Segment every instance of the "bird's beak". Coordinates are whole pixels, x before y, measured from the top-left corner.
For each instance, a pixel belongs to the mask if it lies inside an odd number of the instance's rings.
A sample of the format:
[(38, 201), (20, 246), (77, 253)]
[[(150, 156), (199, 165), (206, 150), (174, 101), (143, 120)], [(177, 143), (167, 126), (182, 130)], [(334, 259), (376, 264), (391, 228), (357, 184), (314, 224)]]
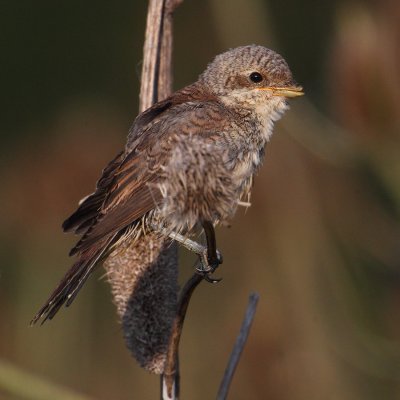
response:
[(257, 89), (260, 90), (267, 90), (271, 91), (273, 96), (280, 96), (284, 97), (291, 98), (302, 96), (304, 95), (303, 88), (300, 86), (295, 86), (291, 87), (262, 87)]

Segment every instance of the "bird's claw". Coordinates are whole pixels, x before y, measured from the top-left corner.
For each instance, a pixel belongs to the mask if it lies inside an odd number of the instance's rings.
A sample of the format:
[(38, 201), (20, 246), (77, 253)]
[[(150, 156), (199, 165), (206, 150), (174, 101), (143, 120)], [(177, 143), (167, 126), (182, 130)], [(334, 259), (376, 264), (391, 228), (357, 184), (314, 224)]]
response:
[(200, 265), (197, 269), (197, 272), (203, 275), (204, 279), (208, 282), (214, 284), (220, 282), (223, 278), (212, 278), (211, 276), (218, 267), (219, 265), (223, 263), (223, 259), (222, 255), (219, 250), (216, 250), (216, 253), (214, 257), (209, 257), (206, 249), (200, 257)]

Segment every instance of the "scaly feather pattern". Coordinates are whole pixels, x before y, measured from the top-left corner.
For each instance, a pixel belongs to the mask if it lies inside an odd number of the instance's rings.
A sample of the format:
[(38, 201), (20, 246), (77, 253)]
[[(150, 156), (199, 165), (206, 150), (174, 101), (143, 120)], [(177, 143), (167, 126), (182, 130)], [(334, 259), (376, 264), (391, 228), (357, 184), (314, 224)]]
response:
[(132, 240), (153, 230), (157, 230), (158, 225), (191, 234), (203, 219), (213, 224), (226, 222), (231, 219), (242, 196), (249, 194), (253, 175), (257, 170), (263, 158), (264, 147), (272, 132), (273, 124), (288, 107), (285, 98), (301, 95), (301, 88), (296, 87), (289, 69), (283, 58), (274, 52), (261, 46), (243, 46), (229, 51), (217, 57), (195, 83), (179, 91), (148, 109), (137, 117), (130, 131), (125, 149), (108, 164), (97, 183), (95, 192), (82, 200), (78, 208), (63, 224), (63, 230), (82, 234), (81, 238), (70, 253), (78, 258), (32, 321), (51, 319), (63, 304), (70, 305), (86, 280), (96, 267), (123, 241)]

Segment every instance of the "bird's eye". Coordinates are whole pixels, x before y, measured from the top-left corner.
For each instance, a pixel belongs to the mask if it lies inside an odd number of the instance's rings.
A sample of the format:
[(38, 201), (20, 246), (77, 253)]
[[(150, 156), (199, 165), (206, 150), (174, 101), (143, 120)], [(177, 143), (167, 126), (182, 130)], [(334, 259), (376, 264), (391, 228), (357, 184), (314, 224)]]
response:
[(263, 80), (263, 76), (260, 73), (256, 72), (252, 72), (249, 76), (249, 77), (252, 82), (257, 83), (261, 82)]

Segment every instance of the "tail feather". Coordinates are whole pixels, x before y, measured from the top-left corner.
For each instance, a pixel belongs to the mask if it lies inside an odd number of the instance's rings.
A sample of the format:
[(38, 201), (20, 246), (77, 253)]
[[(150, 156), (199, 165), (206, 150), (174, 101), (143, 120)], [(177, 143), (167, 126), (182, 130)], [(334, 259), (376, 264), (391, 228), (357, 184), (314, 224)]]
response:
[(114, 236), (108, 239), (93, 250), (91, 249), (82, 253), (77, 261), (70, 269), (60, 282), (47, 301), (34, 317), (31, 322), (31, 326), (40, 320), (42, 325), (47, 320), (51, 320), (63, 305), (67, 307), (71, 305), (76, 296), (83, 285), (112, 245), (116, 236), (115, 234)]
[(63, 222), (62, 227), (65, 232), (73, 231), (80, 234), (88, 227), (95, 222), (99, 211), (104, 201), (107, 194), (108, 187), (112, 182), (114, 178), (114, 173), (123, 160), (124, 153), (122, 150), (103, 170), (102, 175), (96, 185), (96, 191), (82, 200), (81, 201), (77, 210), (68, 218)]
[(99, 210), (104, 200), (104, 193), (100, 191), (100, 193), (96, 193), (92, 194), (86, 198), (84, 200), (79, 206), (77, 210), (68, 218), (63, 222), (62, 226), (63, 232), (75, 231), (73, 232), (78, 233), (82, 230), (81, 226), (85, 223), (91, 225), (95, 220), (97, 216)]

